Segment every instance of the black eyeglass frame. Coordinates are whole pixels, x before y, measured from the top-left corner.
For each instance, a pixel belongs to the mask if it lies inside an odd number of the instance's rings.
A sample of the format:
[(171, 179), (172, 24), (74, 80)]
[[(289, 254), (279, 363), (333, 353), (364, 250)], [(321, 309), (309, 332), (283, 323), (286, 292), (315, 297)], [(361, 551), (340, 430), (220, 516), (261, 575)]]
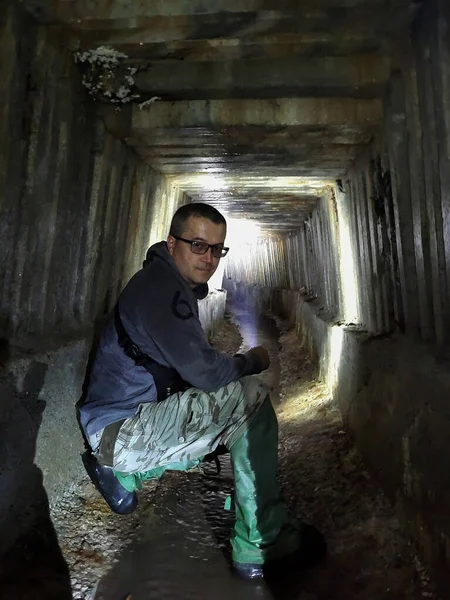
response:
[[(219, 244), (209, 244), (206, 242), (199, 240), (189, 240), (181, 237), (175, 236), (171, 236), (175, 239), (190, 244), (191, 248), (191, 252), (195, 254), (202, 255), (206, 254), (211, 247), (212, 251), (212, 256), (216, 258), (222, 258), (226, 256), (229, 250), (230, 249)], [(205, 248), (204, 251), (194, 251), (194, 244), (198, 244)], [(218, 251), (220, 253), (219, 256), (215, 253)]]

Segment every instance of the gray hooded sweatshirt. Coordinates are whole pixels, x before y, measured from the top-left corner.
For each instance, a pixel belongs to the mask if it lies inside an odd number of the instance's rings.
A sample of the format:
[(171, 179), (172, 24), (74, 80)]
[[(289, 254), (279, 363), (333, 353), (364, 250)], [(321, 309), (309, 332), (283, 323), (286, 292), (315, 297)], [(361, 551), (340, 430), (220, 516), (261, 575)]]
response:
[[(129, 336), (141, 351), (163, 365), (175, 368), (184, 380), (194, 387), (207, 391), (215, 391), (221, 387), (244, 376), (261, 372), (261, 364), (258, 357), (238, 354), (234, 356), (216, 350), (209, 344), (199, 321), (197, 300), (205, 297), (209, 291), (206, 284), (191, 289), (182, 277), (164, 242), (159, 242), (149, 249), (142, 269), (135, 274), (124, 289), (119, 299), (119, 310), (122, 322)], [(111, 316), (102, 334), (93, 365), (85, 400), (79, 408), (81, 425), (87, 435), (92, 435), (110, 424), (133, 416), (142, 403), (157, 402), (156, 388), (151, 374), (142, 366), (138, 366), (127, 356), (119, 345), (113, 317)]]

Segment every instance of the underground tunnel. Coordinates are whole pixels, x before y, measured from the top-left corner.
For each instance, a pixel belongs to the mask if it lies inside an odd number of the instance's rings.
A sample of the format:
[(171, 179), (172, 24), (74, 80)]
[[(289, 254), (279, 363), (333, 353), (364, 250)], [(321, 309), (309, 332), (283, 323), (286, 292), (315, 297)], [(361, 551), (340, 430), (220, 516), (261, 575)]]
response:
[[(0, 597), (9, 600), (235, 598), (382, 600), (450, 597), (449, 469), (445, 466), (450, 449), (450, 43), (450, 5), (447, 0), (164, 0), (127, 2), (123, 0), (3, 0), (0, 18), (0, 253), (0, 504)], [(229, 254), (222, 260), (199, 307), (201, 323), (213, 347), (232, 354), (261, 344), (268, 348), (272, 367), (264, 374), (279, 421), (279, 476), (290, 514), (318, 525), (329, 543), (326, 562), (297, 582), (247, 587), (231, 578), (222, 552), (232, 516), (224, 507), (233, 485), (233, 474), (224, 455), (219, 476), (209, 464), (191, 473), (168, 472), (160, 481), (144, 481), (138, 513), (121, 517), (111, 513), (87, 477), (80, 456), (84, 448), (75, 408), (84, 388), (87, 369), (101, 329), (128, 280), (141, 269), (148, 247), (167, 238), (172, 216), (179, 206), (200, 201), (216, 207), (227, 218)]]

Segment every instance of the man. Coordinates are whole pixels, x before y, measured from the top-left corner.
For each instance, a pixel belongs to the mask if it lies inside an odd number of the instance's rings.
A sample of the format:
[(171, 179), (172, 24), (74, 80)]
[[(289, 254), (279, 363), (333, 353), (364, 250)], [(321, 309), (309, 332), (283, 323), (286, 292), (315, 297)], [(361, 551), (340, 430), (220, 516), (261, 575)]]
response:
[(112, 509), (121, 514), (133, 511), (137, 503), (136, 489), (140, 480), (161, 475), (167, 469), (189, 469), (219, 448), (225, 448), (230, 452), (235, 481), (234, 501), (236, 521), (231, 541), (233, 566), (237, 573), (247, 579), (261, 578), (271, 566), (294, 559), (298, 566), (316, 563), (325, 554), (325, 544), (319, 532), (310, 526), (296, 527), (288, 521), (277, 480), (277, 422), (267, 389), (254, 375), (267, 369), (270, 361), (267, 351), (261, 347), (233, 356), (217, 351), (210, 346), (203, 332), (198, 316), (197, 301), (208, 294), (207, 283), (228, 251), (225, 246), (226, 224), (224, 217), (214, 208), (202, 203), (192, 203), (181, 207), (174, 215), (167, 241), (155, 244), (149, 249), (142, 269), (134, 275), (120, 296), (114, 314), (103, 332), (91, 374), (86, 400), (80, 408), (80, 422), (92, 450), (82, 457), (89, 475)]

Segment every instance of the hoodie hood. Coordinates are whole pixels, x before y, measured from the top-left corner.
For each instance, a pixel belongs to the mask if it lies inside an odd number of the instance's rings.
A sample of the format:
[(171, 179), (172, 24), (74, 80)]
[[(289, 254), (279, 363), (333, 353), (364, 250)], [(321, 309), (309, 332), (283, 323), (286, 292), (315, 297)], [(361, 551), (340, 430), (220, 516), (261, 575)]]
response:
[[(168, 250), (167, 244), (164, 240), (151, 246), (148, 250), (143, 264), (144, 269), (156, 259), (161, 259), (168, 263), (178, 274), (182, 278), (180, 273), (173, 259)], [(208, 295), (209, 291), (208, 283), (198, 285), (194, 288), (191, 288), (194, 295), (197, 300), (202, 300)]]
[(173, 260), (168, 251), (167, 243), (165, 241), (161, 241), (152, 245), (147, 251), (145, 259), (143, 263), (143, 269), (147, 266), (156, 258), (160, 258), (171, 264), (176, 268), (176, 266)]

